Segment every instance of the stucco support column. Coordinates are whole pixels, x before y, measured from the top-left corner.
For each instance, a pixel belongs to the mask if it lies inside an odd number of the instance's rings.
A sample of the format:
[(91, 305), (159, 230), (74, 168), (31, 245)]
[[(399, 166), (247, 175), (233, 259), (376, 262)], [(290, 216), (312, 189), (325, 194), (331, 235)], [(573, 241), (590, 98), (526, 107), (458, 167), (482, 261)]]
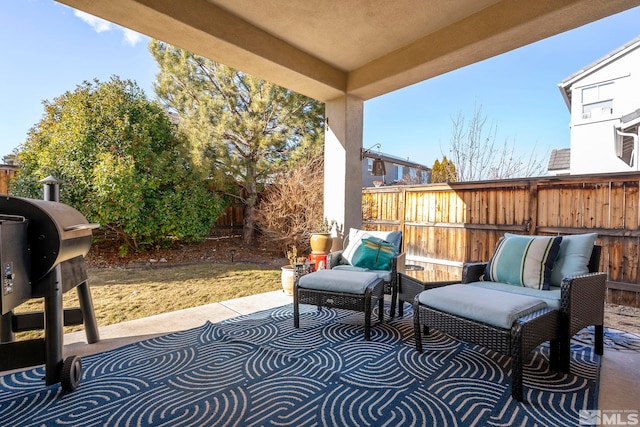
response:
[(325, 113), (326, 117), (324, 155), (324, 214), (329, 220), (334, 219), (338, 225), (338, 239), (334, 239), (334, 250), (341, 246), (344, 233), (348, 231), (350, 227), (359, 228), (362, 224), (361, 204), (362, 198), (362, 171), (360, 155), (362, 147), (363, 131), (363, 100), (353, 96), (347, 95), (325, 103)]

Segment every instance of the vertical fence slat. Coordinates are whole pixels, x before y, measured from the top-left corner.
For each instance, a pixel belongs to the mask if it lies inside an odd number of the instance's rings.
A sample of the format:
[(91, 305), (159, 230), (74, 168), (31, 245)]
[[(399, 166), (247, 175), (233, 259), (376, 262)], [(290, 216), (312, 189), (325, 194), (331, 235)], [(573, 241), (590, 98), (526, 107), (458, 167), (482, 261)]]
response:
[(625, 199), (624, 207), (625, 211), (625, 229), (632, 230), (638, 230), (638, 204), (639, 202), (638, 198), (639, 194), (638, 182), (634, 181), (632, 182), (627, 182), (625, 186), (625, 191), (624, 195)]

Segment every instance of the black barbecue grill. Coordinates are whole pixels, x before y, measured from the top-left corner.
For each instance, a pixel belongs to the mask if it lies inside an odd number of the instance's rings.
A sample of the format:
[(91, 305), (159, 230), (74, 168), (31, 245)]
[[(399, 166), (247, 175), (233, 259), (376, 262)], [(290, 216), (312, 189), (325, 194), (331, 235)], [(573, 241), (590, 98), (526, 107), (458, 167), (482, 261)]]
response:
[[(92, 230), (99, 225), (88, 223), (85, 217), (72, 207), (52, 201), (0, 196), (0, 265), (2, 269), (0, 298), (2, 310), (0, 325), (0, 371), (44, 364), (46, 369), (45, 382), (49, 385), (60, 382), (65, 391), (72, 391), (77, 387), (81, 373), (81, 363), (79, 357), (71, 356), (62, 361), (63, 326), (84, 323), (88, 343), (99, 341), (98, 331), (89, 290), (84, 259), (91, 245)], [(15, 314), (12, 310), (30, 298), (44, 298), (44, 312)], [(81, 308), (62, 309), (62, 294), (77, 287)], [(14, 341), (14, 333), (38, 329), (44, 329), (45, 338), (19, 341)]]

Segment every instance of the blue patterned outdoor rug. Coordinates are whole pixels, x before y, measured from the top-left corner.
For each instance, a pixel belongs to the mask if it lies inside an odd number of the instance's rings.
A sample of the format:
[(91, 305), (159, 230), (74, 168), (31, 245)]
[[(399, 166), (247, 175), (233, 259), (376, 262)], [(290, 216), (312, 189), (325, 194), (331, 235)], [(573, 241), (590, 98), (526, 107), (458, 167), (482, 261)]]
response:
[(96, 355), (83, 357), (83, 377), (78, 390), (68, 394), (62, 393), (58, 385), (45, 387), (42, 367), (0, 377), (0, 426), (85, 425), (127, 426), (404, 426), (579, 425), (578, 412), (582, 409), (596, 409), (599, 359), (588, 346), (573, 344), (571, 374), (561, 375), (549, 371), (546, 347), (540, 347), (525, 369), (525, 404), (511, 399), (509, 358), (484, 348), (460, 342), (436, 331), (424, 340), (425, 353), (415, 352), (411, 310), (402, 318), (373, 324), (371, 342), (363, 341), (363, 317), (359, 313), (302, 306), (300, 330), (293, 327), (292, 305), (282, 307), (141, 342)]

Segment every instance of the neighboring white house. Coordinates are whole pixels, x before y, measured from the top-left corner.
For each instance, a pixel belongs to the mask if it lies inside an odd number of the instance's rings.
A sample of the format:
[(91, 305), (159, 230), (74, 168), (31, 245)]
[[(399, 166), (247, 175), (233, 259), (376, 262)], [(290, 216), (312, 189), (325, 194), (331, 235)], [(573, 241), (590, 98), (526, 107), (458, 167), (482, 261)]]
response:
[[(394, 156), (378, 152), (363, 151), (362, 172), (362, 183), (363, 187), (400, 184), (424, 184), (430, 182), (431, 172), (431, 168), (427, 166)], [(386, 175), (372, 175), (373, 166), (376, 159), (384, 161)]]
[[(570, 174), (576, 174), (633, 171), (640, 170), (637, 158), (638, 146), (638, 129), (640, 121), (640, 36), (631, 41), (565, 79), (558, 85), (571, 114), (570, 153)], [(561, 167), (554, 171), (550, 166), (549, 174), (566, 173)]]

